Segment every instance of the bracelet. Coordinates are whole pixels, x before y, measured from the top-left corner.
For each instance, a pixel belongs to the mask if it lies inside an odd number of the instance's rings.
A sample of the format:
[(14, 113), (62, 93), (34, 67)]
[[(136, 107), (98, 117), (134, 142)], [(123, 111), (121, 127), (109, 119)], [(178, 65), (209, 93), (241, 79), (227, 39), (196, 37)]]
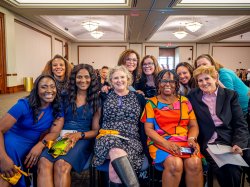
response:
[(195, 140), (193, 141), (197, 142), (197, 138), (195, 137), (188, 137), (188, 140)]

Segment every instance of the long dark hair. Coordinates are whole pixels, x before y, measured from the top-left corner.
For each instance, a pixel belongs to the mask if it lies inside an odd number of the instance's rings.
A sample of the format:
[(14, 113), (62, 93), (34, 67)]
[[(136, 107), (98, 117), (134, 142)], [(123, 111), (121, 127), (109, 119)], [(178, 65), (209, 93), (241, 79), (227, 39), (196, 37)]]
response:
[(175, 71), (173, 70), (165, 69), (161, 71), (160, 71), (157, 76), (156, 79), (156, 88), (158, 93), (159, 89), (159, 84), (163, 77), (166, 73), (172, 74), (174, 76), (175, 84), (176, 87), (175, 94), (178, 95), (180, 85), (179, 87), (179, 78)]
[[(176, 71), (177, 74), (177, 69), (182, 66), (187, 68), (189, 72), (191, 77), (189, 81), (188, 82), (188, 86), (191, 88), (195, 88), (196, 86), (196, 82), (193, 76), (193, 74), (194, 68), (187, 62), (180, 62), (176, 67), (175, 71)], [(181, 81), (180, 84), (182, 84)]]
[(74, 114), (76, 113), (76, 107), (77, 109), (76, 103), (77, 89), (78, 89), (76, 85), (76, 76), (78, 72), (82, 69), (86, 69), (89, 73), (91, 80), (89, 88), (87, 90), (87, 104), (89, 104), (92, 108), (95, 113), (100, 105), (100, 101), (98, 93), (100, 89), (98, 80), (94, 70), (92, 66), (88, 64), (77, 64), (73, 69), (70, 76), (69, 91), (69, 105), (67, 106), (71, 106)]
[[(34, 83), (34, 86), (32, 90), (28, 96), (27, 96), (29, 103), (30, 106), (33, 112), (33, 119), (37, 124), (39, 115), (40, 112), (41, 102), (38, 92), (39, 87), (38, 86), (40, 81), (45, 78), (49, 78), (53, 80), (55, 82), (55, 86), (56, 84), (55, 78), (51, 75), (45, 74), (41, 74), (41, 75), (37, 77)], [(56, 96), (52, 103), (53, 113), (54, 118), (57, 118), (59, 114), (61, 111), (60, 100), (57, 92), (56, 95)]]

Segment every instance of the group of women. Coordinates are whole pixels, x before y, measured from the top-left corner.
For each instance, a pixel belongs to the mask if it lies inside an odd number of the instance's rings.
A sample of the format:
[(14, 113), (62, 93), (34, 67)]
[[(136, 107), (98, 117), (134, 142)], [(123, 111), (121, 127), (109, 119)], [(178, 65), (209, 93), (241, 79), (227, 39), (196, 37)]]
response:
[[(243, 154), (242, 149), (248, 146), (248, 126), (246, 122), (249, 89), (240, 83), (232, 72), (215, 62), (210, 55), (201, 55), (195, 61), (195, 69), (188, 63), (184, 62), (177, 65), (176, 70), (161, 70), (154, 56), (146, 55), (141, 62), (136, 51), (130, 49), (123, 52), (118, 61), (118, 65), (110, 70), (107, 79), (111, 87), (105, 85), (100, 89), (98, 80), (92, 65), (80, 64), (73, 67), (62, 57), (58, 55), (48, 62), (42, 74), (36, 79), (34, 87), (29, 96), (18, 101), (0, 121), (0, 171), (3, 176), (9, 178), (17, 172), (16, 165), (23, 170), (37, 165), (37, 186), (71, 186), (70, 170), (74, 169), (77, 173), (82, 171), (94, 148), (94, 157), (92, 162), (93, 166), (100, 166), (109, 158), (109, 177), (111, 186), (140, 186), (137, 177), (145, 157), (143, 147), (142, 135), (140, 130), (142, 126), (148, 138), (147, 143), (150, 156), (156, 168), (163, 171), (162, 176), (162, 186), (178, 186), (180, 182), (183, 171), (185, 171), (186, 186), (203, 186), (203, 177), (201, 157), (205, 157), (216, 175), (221, 186), (239, 186), (240, 182), (241, 170), (239, 166), (228, 164), (219, 168), (206, 150), (208, 144), (220, 144), (232, 146), (232, 152), (236, 154)], [(49, 154), (47, 146), (49, 141), (53, 141), (59, 136), (60, 132), (64, 132), (63, 137), (68, 139), (72, 147), (67, 154), (55, 158)], [(11, 186), (8, 182), (0, 177), (0, 186)], [(27, 186), (23, 177), (18, 182), (15, 186)]]

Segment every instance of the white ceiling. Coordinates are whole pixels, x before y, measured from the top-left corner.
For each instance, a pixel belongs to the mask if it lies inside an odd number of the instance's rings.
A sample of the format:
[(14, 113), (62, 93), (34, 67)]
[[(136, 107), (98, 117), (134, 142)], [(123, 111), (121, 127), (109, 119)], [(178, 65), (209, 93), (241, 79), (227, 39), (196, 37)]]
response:
[(106, 41), (123, 41), (125, 40), (124, 33), (125, 18), (126, 17), (117, 15), (115, 16), (107, 15), (101, 16), (103, 15), (96, 15), (92, 16), (41, 16), (43, 19), (56, 27), (61, 30), (61, 32), (69, 37), (73, 40), (79, 42), (91, 41), (95, 40), (96, 41), (98, 39), (94, 39), (87, 30), (82, 27), (81, 23), (84, 22), (91, 20), (92, 21), (99, 23), (99, 26), (97, 30), (100, 31), (104, 32), (104, 33), (103, 37), (99, 40)]
[[(45, 0), (39, 0), (37, 5), (34, 0), (5, 0), (0, 2), (0, 5), (42, 26), (47, 29), (68, 39), (74, 42), (129, 42), (133, 43), (152, 42), (232, 42), (250, 42), (250, 0), (232, 0), (226, 4), (218, 0), (214, 1), (203, 1), (199, 2), (192, 0), (123, 0), (110, 2), (104, 5), (92, 0), (90, 4), (85, 0), (74, 0), (74, 3), (66, 4), (65, 0), (57, 5), (55, 0), (49, 2), (54, 4), (46, 4)], [(81, 23), (89, 20), (95, 21), (99, 23), (99, 31), (105, 32), (101, 39), (94, 39), (81, 25)], [(202, 28), (196, 32), (192, 33), (185, 28), (186, 23), (193, 20), (197, 21), (203, 24)], [(189, 34), (183, 39), (177, 39), (172, 33), (179, 30), (185, 30)]]

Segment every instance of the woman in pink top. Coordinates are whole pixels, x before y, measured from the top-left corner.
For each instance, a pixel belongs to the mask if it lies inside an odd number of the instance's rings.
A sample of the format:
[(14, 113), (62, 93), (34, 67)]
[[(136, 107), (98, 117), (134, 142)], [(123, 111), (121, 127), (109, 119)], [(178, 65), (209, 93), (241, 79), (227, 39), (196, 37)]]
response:
[[(208, 165), (216, 176), (221, 187), (233, 187), (240, 186), (241, 178), (241, 170), (240, 166), (229, 164), (227, 164), (219, 168), (213, 159), (207, 151), (207, 144), (218, 144), (232, 146), (231, 152), (235, 154), (243, 154), (242, 148), (247, 147), (249, 134), (248, 131), (248, 127), (238, 100), (238, 96), (235, 91), (220, 87), (218, 83), (218, 74), (214, 66), (201, 66), (194, 71), (193, 75), (198, 84), (198, 88), (190, 92), (188, 97), (193, 107), (199, 126), (199, 131), (198, 142), (201, 148), (201, 152), (205, 157), (208, 163)], [(249, 162), (249, 159), (245, 161)]]

